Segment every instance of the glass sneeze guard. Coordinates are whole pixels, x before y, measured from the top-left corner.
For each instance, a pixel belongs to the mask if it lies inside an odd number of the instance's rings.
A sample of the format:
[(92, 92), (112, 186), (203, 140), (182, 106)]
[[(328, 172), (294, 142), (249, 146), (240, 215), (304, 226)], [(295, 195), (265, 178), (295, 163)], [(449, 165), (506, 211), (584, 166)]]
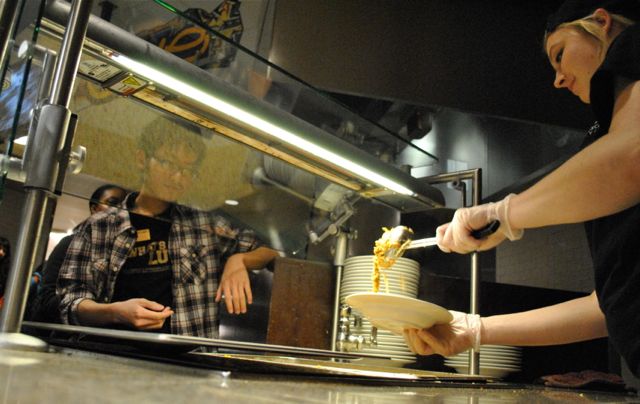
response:
[[(267, 102), (263, 102), (242, 85), (234, 85), (234, 80), (220, 80), (212, 73), (149, 45), (144, 41), (101, 20), (95, 18), (89, 28), (87, 49), (96, 56), (96, 60), (87, 62), (90, 75), (81, 64), (80, 73), (93, 80), (99, 78), (99, 85), (123, 95), (129, 96), (170, 112), (295, 165), (347, 188), (390, 204), (402, 210), (419, 210), (426, 207), (441, 206), (442, 201), (439, 193), (390, 164), (386, 164), (358, 148), (297, 117), (286, 110)], [(48, 8), (45, 32), (54, 33), (59, 29), (51, 20), (64, 19), (65, 5), (54, 3)], [(240, 49), (237, 54), (244, 55), (253, 70), (260, 61)], [(342, 107), (341, 113), (347, 115), (348, 120), (356, 121), (359, 117)], [(317, 97), (337, 111), (341, 108), (337, 103), (331, 104), (327, 97)], [(245, 72), (243, 82), (248, 70), (238, 55), (238, 70)], [(242, 76), (234, 70), (223, 73), (230, 77)], [(313, 89), (302, 84), (297, 85), (308, 91)], [(100, 63), (109, 65), (99, 69)], [(290, 77), (283, 78), (292, 81)]]
[[(204, 70), (100, 19), (92, 18), (89, 27), (69, 108), (79, 117), (73, 144), (87, 149), (82, 175), (67, 175), (60, 200), (78, 210), (71, 225), (55, 216), (52, 228), (57, 233), (90, 234), (99, 220), (134, 220), (133, 228), (149, 229), (150, 239), (142, 232), (128, 258), (147, 260), (141, 267), (126, 268), (136, 270), (153, 264), (166, 273), (172, 264), (189, 256), (210, 259), (206, 244), (197, 242), (182, 249), (172, 246), (165, 233), (178, 225), (186, 234), (204, 234), (225, 239), (244, 229), (252, 231), (260, 241), (287, 257), (306, 259), (311, 233), (324, 234), (330, 225), (342, 224), (356, 209), (372, 202), (403, 211), (414, 211), (442, 205), (441, 193), (348, 141), (344, 137), (360, 138), (359, 132), (372, 130), (371, 139), (385, 138), (384, 130), (364, 120), (311, 88), (240, 49), (236, 51), (237, 70)], [(47, 7), (41, 33), (34, 46), (57, 51), (68, 14), (68, 4), (52, 1)], [(133, 194), (125, 205), (112, 207), (88, 221), (91, 190), (105, 183), (117, 184)], [(171, 202), (167, 209), (151, 218), (134, 218), (137, 192), (143, 192)], [(193, 262), (185, 264), (178, 275), (183, 282), (211, 288)], [(251, 71), (268, 71), (268, 90), (263, 93), (253, 88)], [(193, 209), (212, 219), (203, 233), (201, 221), (185, 222)], [(297, 103), (278, 102), (270, 90), (285, 89)], [(150, 147), (146, 134), (158, 134), (168, 137), (157, 147)], [(265, 317), (265, 309), (254, 305), (248, 311)], [(395, 139), (384, 141), (386, 147), (397, 147)], [(340, 122), (348, 122), (356, 128), (347, 130)], [(169, 323), (172, 328), (180, 326), (172, 316)], [(304, 109), (299, 100), (312, 100)], [(216, 290), (206, 290), (206, 296), (215, 296)], [(96, 255), (94, 263), (103, 261)], [(318, 110), (319, 117), (309, 113)], [(155, 237), (156, 229), (163, 235)], [(163, 180), (153, 181), (154, 175)]]

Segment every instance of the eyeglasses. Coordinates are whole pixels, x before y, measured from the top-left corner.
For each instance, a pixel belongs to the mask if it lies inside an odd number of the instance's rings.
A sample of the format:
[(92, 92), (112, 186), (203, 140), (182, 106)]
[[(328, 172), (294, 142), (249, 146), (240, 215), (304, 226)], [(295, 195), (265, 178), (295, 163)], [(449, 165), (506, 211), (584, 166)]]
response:
[(157, 162), (162, 168), (173, 175), (177, 173), (184, 177), (197, 178), (198, 174), (196, 167), (186, 166), (181, 166), (176, 163), (172, 161), (159, 158), (155, 156), (150, 157)]

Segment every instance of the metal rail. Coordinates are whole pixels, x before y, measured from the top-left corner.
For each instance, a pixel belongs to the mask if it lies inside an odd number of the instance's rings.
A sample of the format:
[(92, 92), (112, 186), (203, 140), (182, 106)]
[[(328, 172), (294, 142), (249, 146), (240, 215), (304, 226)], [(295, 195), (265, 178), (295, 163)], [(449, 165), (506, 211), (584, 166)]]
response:
[[(480, 203), (482, 191), (481, 180), (481, 168), (437, 175), (424, 178), (425, 181), (431, 184), (447, 183), (457, 181), (468, 180), (472, 180), (472, 206), (476, 206)], [(470, 286), (470, 306), (469, 313), (478, 315), (480, 295), (480, 281), (479, 258), (477, 252), (472, 252), (471, 257)], [(474, 375), (479, 375), (480, 359), (480, 353), (474, 349), (469, 349), (469, 374)], [(463, 206), (466, 206), (466, 189), (463, 187)]]
[(338, 352), (320, 349), (258, 343), (206, 338), (201, 337), (134, 331), (118, 330), (103, 328), (68, 325), (25, 321), (24, 325), (42, 330), (46, 330), (67, 333), (73, 333), (110, 338), (116, 340), (142, 342), (160, 345), (190, 347), (194, 349), (200, 347), (225, 348), (252, 351), (294, 354), (342, 359), (357, 359), (365, 357), (379, 359), (390, 359), (389, 356), (376, 354)]
[(72, 121), (69, 109), (70, 94), (76, 75), (93, 0), (74, 0), (53, 75), (53, 84), (48, 98), (50, 103), (40, 108), (37, 125), (29, 136), (32, 141), (29, 151), (39, 159), (30, 159), (26, 168), (27, 174), (25, 185), (26, 201), (22, 215), (22, 227), (19, 234), (5, 295), (5, 306), (0, 316), (0, 346), (8, 346), (14, 349), (39, 350), (46, 349), (46, 344), (39, 340), (20, 333), (30, 282), (32, 269), (39, 251), (39, 242), (48, 205), (54, 201), (50, 198), (62, 185), (61, 177), (64, 173), (69, 156), (68, 146), (72, 136), (68, 132)]
[(2, 72), (2, 79), (4, 79), (5, 67), (8, 61), (13, 41), (12, 38), (19, 19), (19, 14), (22, 7), (23, 0), (4, 0), (0, 2), (0, 69)]

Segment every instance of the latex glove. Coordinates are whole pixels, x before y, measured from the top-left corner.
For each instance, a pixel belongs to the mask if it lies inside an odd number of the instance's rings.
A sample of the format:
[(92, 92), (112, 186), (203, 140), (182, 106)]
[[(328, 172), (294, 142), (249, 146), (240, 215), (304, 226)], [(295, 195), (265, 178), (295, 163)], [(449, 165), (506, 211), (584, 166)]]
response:
[(241, 314), (247, 312), (247, 305), (253, 303), (248, 270), (243, 259), (242, 254), (234, 254), (226, 262), (218, 289), (216, 295), (215, 301), (219, 303), (224, 293), (226, 307), (228, 312), (234, 314)]
[(452, 356), (472, 348), (479, 350), (481, 342), (480, 340), (482, 323), (479, 315), (470, 314), (454, 311), (449, 311), (453, 316), (453, 320), (447, 324), (438, 324), (426, 329), (405, 329), (403, 334), (406, 342), (411, 351), (419, 355), (427, 355), (438, 354), (444, 356)]
[[(500, 202), (490, 203), (468, 208), (457, 209), (451, 222), (440, 226), (436, 230), (436, 235), (439, 248), (445, 252), (468, 253), (474, 251), (482, 251), (490, 249), (502, 242), (506, 238), (513, 241), (521, 238), (524, 232), (522, 229), (516, 229), (511, 226), (509, 219), (509, 205), (511, 198), (516, 194), (510, 194)], [(481, 240), (476, 239), (470, 234), (474, 230), (481, 229), (497, 219), (501, 225), (495, 233)]]

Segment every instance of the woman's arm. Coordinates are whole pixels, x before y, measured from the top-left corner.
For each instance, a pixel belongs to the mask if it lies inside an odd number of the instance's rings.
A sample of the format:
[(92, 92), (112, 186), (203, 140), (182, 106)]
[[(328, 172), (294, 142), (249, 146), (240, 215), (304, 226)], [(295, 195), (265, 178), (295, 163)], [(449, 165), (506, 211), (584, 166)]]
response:
[(616, 213), (639, 203), (640, 199), (640, 81), (635, 81), (625, 87), (617, 96), (609, 133), (581, 151), (557, 169), (529, 189), (513, 197), (510, 202), (509, 222), (513, 228), (532, 228), (555, 224), (580, 222)]
[(482, 344), (528, 346), (553, 345), (570, 343), (588, 340), (607, 336), (605, 318), (599, 307), (595, 292), (588, 296), (538, 309), (517, 313), (492, 316), (480, 319), (479, 316), (458, 312), (452, 312), (454, 318), (450, 324), (439, 324), (427, 329), (404, 329), (404, 338), (412, 352), (422, 355), (439, 354), (445, 356), (451, 356)]
[[(530, 188), (517, 195), (510, 195), (501, 201), (457, 210), (452, 221), (437, 228), (438, 246), (442, 251), (463, 253), (486, 250), (495, 247), (507, 237), (513, 241), (522, 235), (522, 229), (581, 222), (613, 214), (640, 203), (640, 80), (629, 84), (619, 92), (615, 104), (609, 133), (594, 142)], [(493, 220), (499, 220), (501, 225), (498, 231), (485, 239), (477, 240), (470, 235), (473, 229), (482, 228)]]
[(607, 336), (605, 318), (599, 307), (595, 291), (588, 296), (572, 300), (551, 306), (524, 312), (482, 318), (481, 344), (517, 345), (524, 346), (549, 345), (564, 344), (593, 339)]

